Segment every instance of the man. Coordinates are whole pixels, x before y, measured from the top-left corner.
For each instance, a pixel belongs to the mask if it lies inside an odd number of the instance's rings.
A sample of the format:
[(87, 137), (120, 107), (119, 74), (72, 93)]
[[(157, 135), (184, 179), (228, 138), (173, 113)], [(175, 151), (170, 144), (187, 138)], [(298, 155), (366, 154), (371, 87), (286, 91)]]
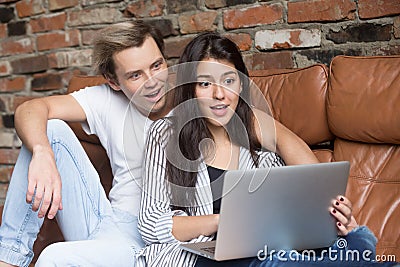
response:
[[(44, 250), (38, 259), (37, 266), (134, 266), (135, 252), (143, 246), (143, 242), (137, 230), (137, 216), (140, 200), (140, 173), (147, 128), (152, 121), (163, 116), (168, 112), (164, 92), (167, 65), (162, 53), (164, 45), (162, 37), (157, 30), (142, 21), (135, 21), (130, 23), (121, 23), (107, 27), (100, 32), (94, 43), (93, 59), (97, 69), (107, 80), (107, 84), (86, 88), (68, 95), (46, 97), (29, 101), (23, 104), (16, 110), (15, 117), (16, 130), (22, 141), (23, 145), (12, 176), (4, 209), (3, 220), (0, 231), (0, 266), (28, 266), (33, 256), (32, 247), (46, 214), (51, 219), (56, 217), (64, 236), (67, 241), (51, 245)], [(81, 122), (86, 132), (98, 136), (110, 159), (114, 177), (113, 186), (107, 198), (98, 176), (75, 135), (63, 121), (74, 121)]]

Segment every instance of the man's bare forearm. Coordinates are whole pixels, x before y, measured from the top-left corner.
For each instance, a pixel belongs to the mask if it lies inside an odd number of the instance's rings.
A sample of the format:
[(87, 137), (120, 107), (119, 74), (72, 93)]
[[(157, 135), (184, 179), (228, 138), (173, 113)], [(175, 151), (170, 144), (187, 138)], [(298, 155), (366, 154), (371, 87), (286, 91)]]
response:
[(28, 101), (20, 105), (17, 109), (15, 113), (15, 127), (18, 135), (28, 150), (29, 149), (32, 153), (34, 149), (49, 149), (50, 145), (47, 138), (47, 122), (49, 115), (48, 107), (42, 99), (36, 99), (34, 100)]
[(17, 133), (26, 147), (32, 152), (35, 148), (42, 149), (49, 149), (50, 147), (47, 137), (47, 121), (50, 119), (60, 119), (66, 121), (74, 121), (81, 122), (86, 120), (86, 116), (84, 111), (77, 101), (70, 95), (60, 95), (58, 96), (51, 96), (28, 101), (20, 105), (15, 112), (15, 125)]

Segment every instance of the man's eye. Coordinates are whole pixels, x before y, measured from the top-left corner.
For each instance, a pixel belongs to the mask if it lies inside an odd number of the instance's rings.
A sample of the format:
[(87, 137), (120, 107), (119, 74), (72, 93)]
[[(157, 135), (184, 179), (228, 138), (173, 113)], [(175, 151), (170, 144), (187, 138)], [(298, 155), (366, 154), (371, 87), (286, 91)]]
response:
[(137, 79), (141, 76), (140, 75), (139, 73), (135, 73), (131, 74), (130, 78), (133, 79)]
[(157, 70), (161, 68), (163, 64), (163, 61), (158, 61), (160, 62), (156, 62), (153, 66), (153, 69)]
[(199, 86), (204, 87), (202, 88), (206, 88), (210, 86), (211, 86), (211, 82), (205, 81), (202, 81), (198, 82)]
[(153, 68), (157, 70), (158, 69), (160, 68), (162, 64), (159, 62), (155, 64), (154, 64)]

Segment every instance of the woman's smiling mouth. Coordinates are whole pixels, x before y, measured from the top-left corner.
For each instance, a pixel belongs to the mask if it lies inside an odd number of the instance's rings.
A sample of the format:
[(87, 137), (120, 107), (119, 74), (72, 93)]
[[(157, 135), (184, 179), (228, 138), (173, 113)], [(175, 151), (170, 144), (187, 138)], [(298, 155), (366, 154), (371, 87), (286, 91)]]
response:
[(221, 104), (216, 105), (210, 106), (210, 108), (213, 114), (220, 117), (223, 116), (225, 116), (228, 111), (228, 109), (229, 105)]

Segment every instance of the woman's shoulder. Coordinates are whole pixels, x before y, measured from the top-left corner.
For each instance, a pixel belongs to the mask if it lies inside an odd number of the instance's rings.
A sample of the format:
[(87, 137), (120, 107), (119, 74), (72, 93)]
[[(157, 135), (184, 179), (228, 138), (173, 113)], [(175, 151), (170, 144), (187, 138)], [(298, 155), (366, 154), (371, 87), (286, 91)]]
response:
[(283, 160), (276, 152), (268, 151), (258, 151), (258, 153), (259, 159), (258, 157), (259, 167), (273, 167), (284, 166), (285, 164)]
[(154, 121), (151, 125), (149, 129), (149, 136), (155, 138), (155, 137), (162, 138), (166, 138), (170, 136), (172, 128), (172, 123), (171, 118), (167, 117), (165, 117)]
[(170, 117), (165, 117), (156, 120), (151, 124), (150, 131), (155, 132), (163, 132), (171, 128), (172, 128), (172, 121)]

